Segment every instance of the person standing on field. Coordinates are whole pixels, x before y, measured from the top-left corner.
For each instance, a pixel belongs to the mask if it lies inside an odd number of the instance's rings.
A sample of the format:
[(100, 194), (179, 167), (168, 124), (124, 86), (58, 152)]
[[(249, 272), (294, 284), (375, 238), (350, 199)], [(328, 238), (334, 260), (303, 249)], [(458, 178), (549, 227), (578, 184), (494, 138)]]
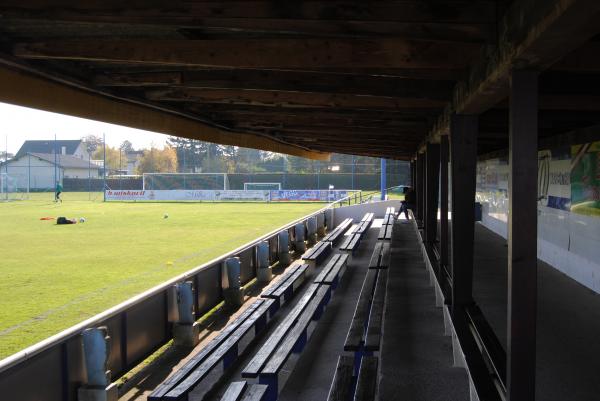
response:
[(55, 195), (55, 202), (59, 202), (59, 200), (62, 204), (62, 199), (60, 199), (60, 196), (63, 190), (63, 188), (59, 181), (56, 182)]

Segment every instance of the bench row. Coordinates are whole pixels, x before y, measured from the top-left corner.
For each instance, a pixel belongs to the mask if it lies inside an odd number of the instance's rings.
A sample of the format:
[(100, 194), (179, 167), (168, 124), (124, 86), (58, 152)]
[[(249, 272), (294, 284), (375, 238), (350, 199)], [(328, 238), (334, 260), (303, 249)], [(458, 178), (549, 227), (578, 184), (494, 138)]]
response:
[(374, 213), (366, 213), (359, 224), (355, 228), (351, 234), (347, 236), (340, 246), (340, 250), (348, 253), (353, 254), (358, 248), (362, 239), (367, 232), (371, 225), (374, 217)]

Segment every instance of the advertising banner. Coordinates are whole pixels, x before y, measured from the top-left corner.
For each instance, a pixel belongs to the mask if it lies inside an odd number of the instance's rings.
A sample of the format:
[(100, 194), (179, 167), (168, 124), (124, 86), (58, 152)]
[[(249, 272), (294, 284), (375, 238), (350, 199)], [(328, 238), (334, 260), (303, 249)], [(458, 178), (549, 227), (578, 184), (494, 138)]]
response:
[(595, 142), (571, 146), (571, 155), (572, 161), (570, 173), (571, 189), (571, 212), (579, 214), (593, 216), (600, 216), (600, 141)]
[(541, 206), (546, 206), (555, 209), (569, 211), (571, 206), (571, 184), (570, 173), (571, 157), (569, 147), (540, 151), (538, 154), (538, 201)]
[(348, 191), (340, 190), (275, 190), (271, 192), (271, 201), (314, 201), (333, 202), (348, 196)]
[(252, 191), (232, 190), (106, 190), (106, 201), (268, 201), (270, 196), (269, 191), (257, 190)]

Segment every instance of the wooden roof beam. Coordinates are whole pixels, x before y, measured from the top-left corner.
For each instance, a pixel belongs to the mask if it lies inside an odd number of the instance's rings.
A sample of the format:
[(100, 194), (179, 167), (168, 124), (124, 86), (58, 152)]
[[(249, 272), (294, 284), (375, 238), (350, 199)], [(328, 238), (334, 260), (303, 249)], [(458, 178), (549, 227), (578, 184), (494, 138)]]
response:
[(247, 105), (257, 105), (284, 108), (304, 107), (313, 108), (326, 108), (390, 110), (396, 110), (416, 108), (425, 108), (442, 109), (446, 101), (415, 98), (364, 96), (357, 95), (276, 91), (212, 89), (197, 89), (178, 88), (174, 89), (157, 89), (146, 92), (146, 98), (155, 101), (182, 102), (209, 103)]
[(469, 79), (456, 87), (452, 104), (447, 108), (430, 134), (428, 140), (432, 142), (439, 142), (440, 135), (447, 134), (450, 114), (454, 112), (465, 114), (479, 114), (491, 108), (508, 96), (510, 72), (516, 67), (543, 71), (597, 34), (600, 29), (598, 22), (600, 18), (600, 2), (593, 0), (527, 0), (513, 2), (500, 23), (499, 42), (502, 45), (471, 68)]
[(327, 160), (330, 154), (309, 150), (304, 147), (285, 143), (270, 137), (254, 134), (231, 132), (191, 119), (121, 100), (114, 99), (28, 74), (0, 66), (0, 101), (13, 104), (84, 118), (177, 136), (230, 145), (254, 148), (321, 160)]
[(166, 86), (201, 89), (243, 89), (335, 93), (395, 97), (412, 97), (442, 100), (449, 100), (455, 83), (449, 80), (431, 80), (411, 79), (383, 76), (370, 76), (316, 72), (255, 70), (213, 69), (201, 71), (125, 73), (119, 72), (96, 76), (94, 83), (99, 86), (110, 87), (149, 87)]
[(497, 2), (489, 0), (483, 1), (454, 0), (441, 3), (416, 0), (369, 2), (332, 1), (274, 2), (270, 0), (254, 1), (204, 1), (187, 2), (177, 1), (166, 3), (162, 1), (144, 1), (94, 0), (82, 2), (63, 0), (49, 2), (42, 0), (5, 0), (0, 7), (0, 14), (10, 17), (33, 18), (45, 18), (58, 20), (98, 22), (116, 22), (157, 24), (164, 23), (184, 23), (198, 25), (199, 19), (206, 18), (222, 18), (308, 20), (369, 21), (417, 22), (495, 23)]
[(417, 68), (445, 69), (464, 68), (477, 49), (478, 45), (465, 43), (440, 43), (425, 41), (412, 41), (400, 39), (374, 39), (370, 40), (322, 39), (205, 40), (106, 40), (76, 39), (16, 44), (14, 48), (14, 55), (27, 59), (48, 59), (134, 63), (139, 64), (159, 64), (164, 65), (243, 68), (289, 68), (308, 69), (345, 68), (349, 66), (353, 68)]

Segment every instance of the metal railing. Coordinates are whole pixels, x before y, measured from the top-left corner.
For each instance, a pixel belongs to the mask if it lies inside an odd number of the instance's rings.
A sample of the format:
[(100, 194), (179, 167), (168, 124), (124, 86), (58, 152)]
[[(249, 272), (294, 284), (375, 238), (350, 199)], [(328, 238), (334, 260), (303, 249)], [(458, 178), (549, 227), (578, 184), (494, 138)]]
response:
[(278, 233), (287, 229), (291, 244), (295, 236), (295, 225), (302, 222), (306, 226), (307, 220), (330, 209), (355, 203), (360, 196), (352, 194), (274, 230), (252, 241), (150, 289), (86, 320), (0, 361), (0, 393), (3, 399), (14, 401), (23, 400), (76, 400), (77, 388), (85, 382), (85, 370), (80, 335), (86, 328), (106, 326), (111, 337), (108, 367), (114, 380), (126, 373), (172, 339), (171, 327), (173, 319), (169, 312), (169, 290), (175, 284), (186, 281), (193, 281), (195, 316), (199, 318), (223, 301), (223, 287), (226, 282), (226, 274), (223, 265), (226, 258), (240, 257), (242, 284), (246, 284), (256, 276), (256, 247), (263, 241), (268, 241), (270, 265), (278, 261)]

